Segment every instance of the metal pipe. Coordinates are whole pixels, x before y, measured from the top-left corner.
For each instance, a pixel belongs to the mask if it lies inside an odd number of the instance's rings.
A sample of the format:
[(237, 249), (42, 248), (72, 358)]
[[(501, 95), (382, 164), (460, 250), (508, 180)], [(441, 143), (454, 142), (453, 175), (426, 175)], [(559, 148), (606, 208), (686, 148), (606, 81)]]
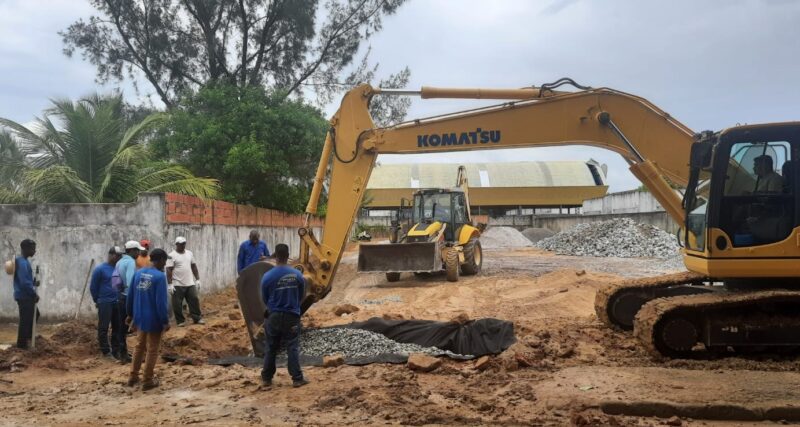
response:
[(478, 99), (498, 99), (502, 100), (509, 99), (528, 99), (542, 97), (548, 95), (554, 95), (567, 93), (560, 91), (542, 91), (538, 88), (504, 89), (460, 88), (445, 88), (429, 87), (423, 86), (421, 90), (391, 89), (374, 88), (374, 93), (395, 96), (419, 96), (424, 99), (443, 98)]
[(620, 139), (626, 146), (631, 153), (639, 162), (643, 162), (644, 158), (614, 122), (608, 112), (603, 111), (597, 114), (597, 119), (600, 123), (608, 126)]

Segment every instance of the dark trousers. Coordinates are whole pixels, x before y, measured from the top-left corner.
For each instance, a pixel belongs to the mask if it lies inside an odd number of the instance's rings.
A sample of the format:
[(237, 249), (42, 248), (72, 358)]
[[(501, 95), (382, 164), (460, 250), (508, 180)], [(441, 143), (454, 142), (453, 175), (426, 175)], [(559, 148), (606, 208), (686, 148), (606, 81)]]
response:
[(269, 317), (265, 320), (266, 344), (263, 369), (261, 375), (264, 380), (271, 381), (276, 371), (276, 357), (282, 343), (286, 346), (288, 361), (288, 370), (293, 380), (295, 381), (303, 379), (303, 374), (300, 366), (299, 357), (299, 338), (301, 326), (299, 316), (292, 313), (277, 312), (270, 313)]
[[(17, 301), (19, 312), (19, 321), (17, 343), (18, 348), (26, 349), (29, 347), (33, 332), (33, 323), (35, 307), (35, 300), (31, 299), (22, 299)], [(36, 310), (37, 314), (38, 316), (38, 310)]]
[[(116, 356), (120, 355), (120, 342), (124, 340), (124, 330), (122, 326), (124, 321), (121, 319), (118, 302), (97, 303), (98, 315), (97, 337), (100, 349), (103, 354), (111, 353)], [(109, 326), (111, 330), (111, 339), (109, 344)]]
[(174, 312), (176, 323), (184, 323), (186, 319), (185, 319), (182, 306), (185, 299), (189, 307), (190, 315), (194, 322), (198, 322), (202, 318), (197, 286), (175, 286), (175, 290), (172, 296), (172, 307)]
[(129, 354), (127, 344), (127, 327), (125, 324), (125, 320), (127, 316), (126, 295), (120, 294), (118, 301), (118, 320), (120, 327), (119, 338), (120, 336), (119, 343), (118, 357), (123, 359), (127, 358)]

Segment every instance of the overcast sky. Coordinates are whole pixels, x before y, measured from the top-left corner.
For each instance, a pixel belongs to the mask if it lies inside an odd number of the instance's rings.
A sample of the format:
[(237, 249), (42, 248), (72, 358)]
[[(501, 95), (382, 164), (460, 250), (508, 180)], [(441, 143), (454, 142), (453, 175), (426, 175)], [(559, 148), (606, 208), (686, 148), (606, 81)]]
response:
[[(672, 0), (667, 2), (562, 0), (544, 1), (412, 0), (395, 15), (384, 20), (384, 30), (371, 40), (372, 59), (381, 63), (381, 72), (393, 72), (408, 64), (412, 71), (411, 86), (514, 87), (543, 84), (567, 76), (592, 87), (611, 87), (645, 97), (694, 130), (717, 129), (736, 124), (800, 119), (800, 0), (730, 0), (708, 1)], [(102, 88), (94, 82), (94, 67), (77, 57), (70, 59), (62, 55), (62, 42), (57, 33), (76, 19), (89, 16), (93, 10), (84, 0), (0, 0), (0, 116), (26, 123), (48, 106), (48, 99), (62, 97), (75, 98), (96, 91), (109, 91), (114, 85)], [(600, 149), (552, 147), (548, 148), (405, 156), (383, 156), (380, 161), (468, 162), (538, 160), (586, 160), (590, 157), (608, 165), (612, 192), (639, 186), (620, 156)], [(475, 107), (477, 102), (433, 100), (415, 100), (409, 118)], [(127, 99), (140, 101), (147, 93), (137, 95), (129, 85), (124, 87)]]

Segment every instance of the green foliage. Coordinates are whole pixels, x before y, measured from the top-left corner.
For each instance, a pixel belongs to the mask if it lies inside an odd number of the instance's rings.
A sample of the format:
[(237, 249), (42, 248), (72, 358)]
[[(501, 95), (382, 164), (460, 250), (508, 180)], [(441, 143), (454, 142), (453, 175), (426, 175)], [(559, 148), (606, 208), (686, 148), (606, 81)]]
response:
[(306, 204), (328, 126), (318, 110), (299, 101), (288, 100), (280, 93), (268, 92), (258, 86), (250, 86), (243, 89), (233, 85), (215, 84), (202, 88), (197, 94), (181, 99), (182, 108), (174, 110), (168, 123), (154, 143), (155, 150), (162, 156), (176, 159), (195, 174), (218, 177), (222, 185), (224, 199), (239, 203), (245, 203), (292, 212), (302, 212)]
[[(342, 89), (339, 78), (352, 63), (362, 44), (382, 28), (383, 18), (394, 13), (407, 0), (326, 0), (320, 9), (318, 0), (150, 0), (138, 2), (127, 0), (90, 0), (98, 15), (80, 19), (61, 32), (65, 54), (71, 56), (77, 51), (96, 67), (98, 82), (132, 80), (139, 76), (147, 79), (170, 110), (177, 105), (177, 100), (188, 91), (194, 91), (211, 82), (223, 82), (244, 88), (256, 84), (283, 90), (283, 95), (302, 95), (303, 88), (311, 88), (324, 99)], [(348, 83), (363, 82), (364, 73), (354, 73), (347, 78)]]
[(154, 128), (166, 121), (164, 114), (153, 114), (136, 123), (126, 111), (121, 95), (105, 96), (94, 95), (75, 102), (68, 100), (54, 100), (51, 108), (29, 128), (8, 119), (0, 119), (0, 199), (4, 203), (47, 202), (53, 203), (112, 202), (131, 202), (142, 192), (169, 191), (209, 198), (217, 195), (218, 185), (215, 180), (197, 177), (181, 166), (155, 160), (146, 143)]

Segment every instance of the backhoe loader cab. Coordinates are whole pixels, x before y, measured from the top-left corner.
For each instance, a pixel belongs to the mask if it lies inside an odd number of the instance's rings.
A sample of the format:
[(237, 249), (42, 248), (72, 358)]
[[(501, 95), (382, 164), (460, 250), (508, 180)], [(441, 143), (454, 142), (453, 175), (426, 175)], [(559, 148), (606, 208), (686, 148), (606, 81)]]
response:
[(393, 225), (389, 244), (360, 244), (359, 249), (358, 271), (363, 272), (385, 272), (388, 282), (398, 281), (402, 272), (427, 273), (445, 270), (448, 281), (457, 281), (460, 274), (469, 275), (476, 274), (480, 271), (482, 263), (482, 251), (479, 239), (480, 231), (472, 225), (468, 205), (468, 193), (464, 167), (459, 167), (458, 187), (451, 189), (423, 189), (415, 191), (411, 206), (410, 225), (404, 234), (399, 220), (407, 208), (402, 203)]

